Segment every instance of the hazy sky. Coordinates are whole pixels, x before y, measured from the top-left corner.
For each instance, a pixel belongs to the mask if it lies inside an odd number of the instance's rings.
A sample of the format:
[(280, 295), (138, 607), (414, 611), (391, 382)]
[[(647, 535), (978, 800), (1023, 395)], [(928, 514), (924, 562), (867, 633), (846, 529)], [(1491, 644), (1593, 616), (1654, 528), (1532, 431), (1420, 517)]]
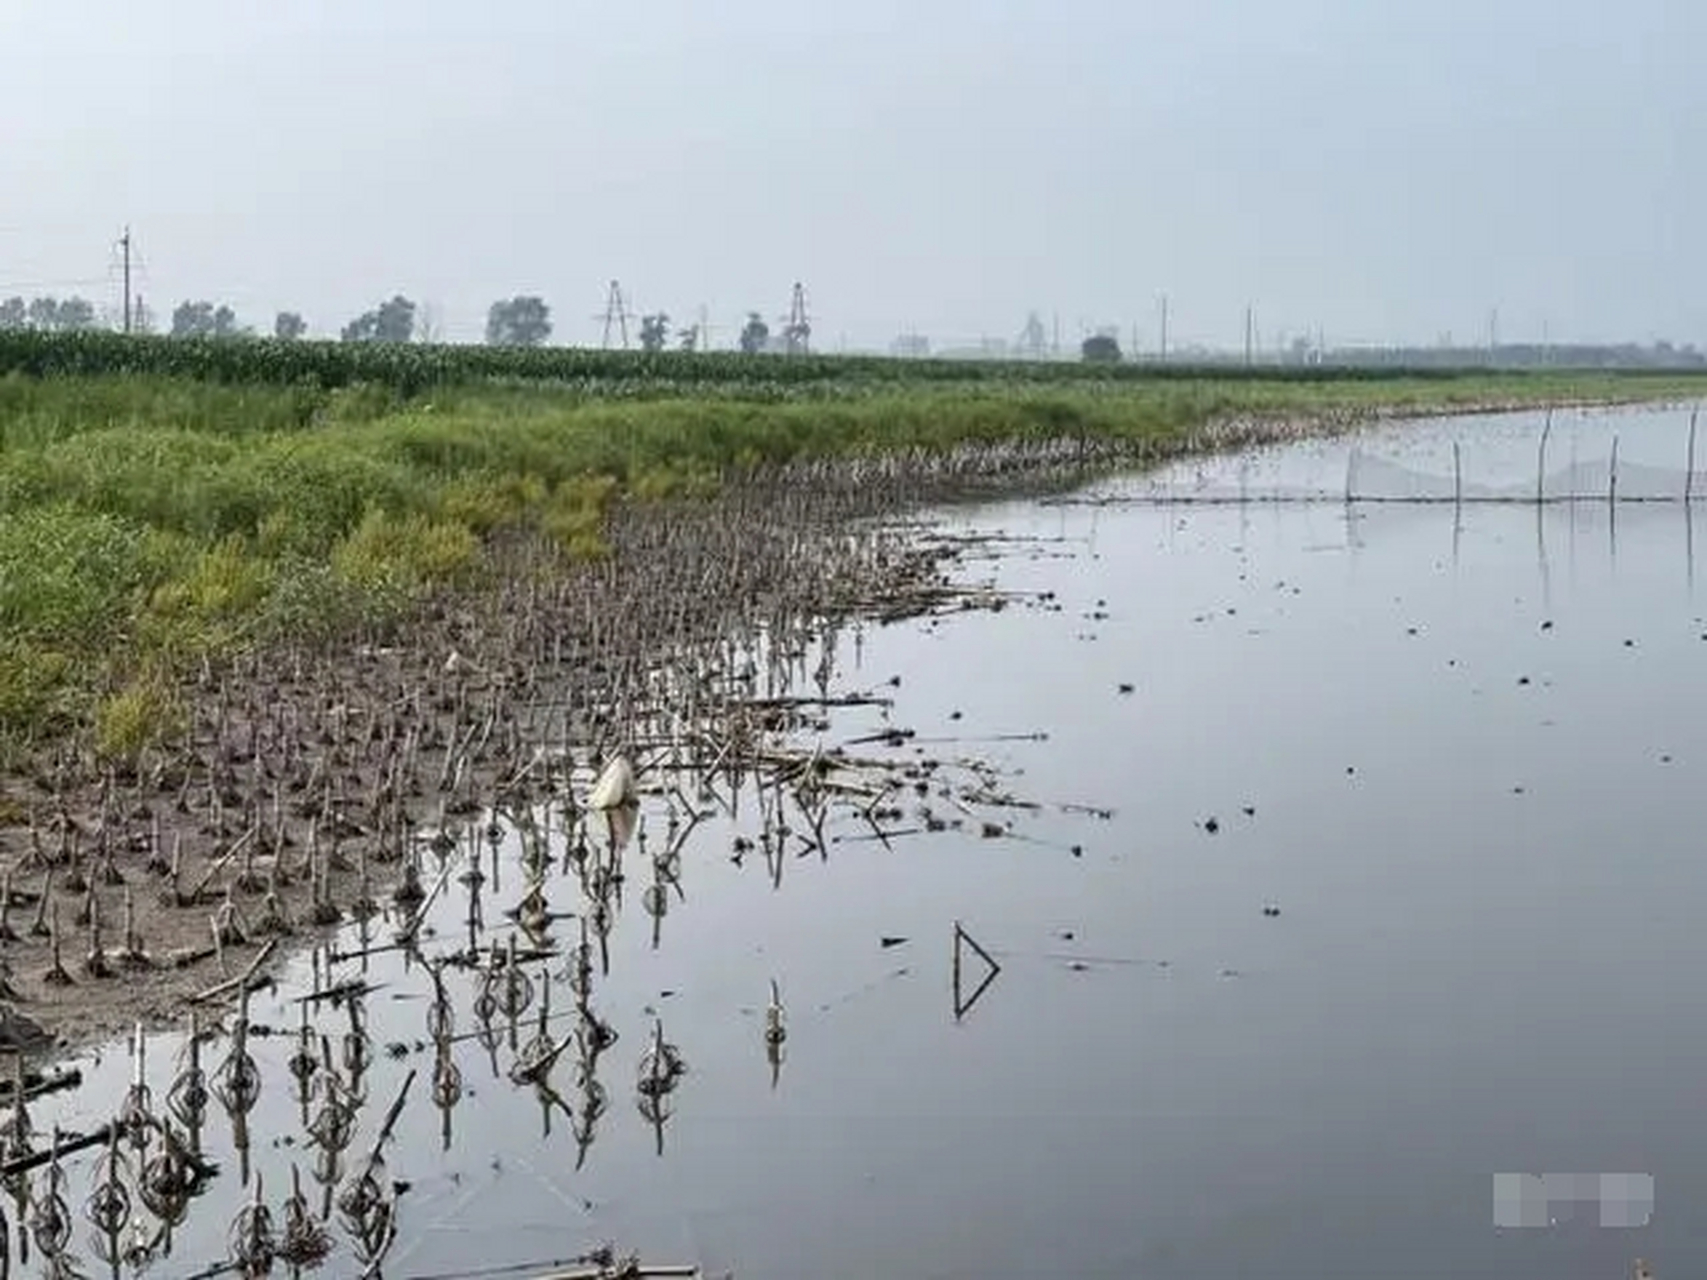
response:
[(858, 3), (523, 0), (0, 0), (0, 293), (76, 290), (116, 307), (113, 241), (128, 221), (144, 266), (139, 287), (162, 317), (182, 298), (225, 300), (265, 329), (278, 308), (300, 309), (319, 333), (399, 290), (433, 307), (448, 338), (478, 338), (492, 298), (537, 291), (553, 306), (558, 341), (595, 341), (606, 281), (618, 277), (638, 305), (689, 320), (706, 305), (723, 346), (749, 307), (776, 319), (796, 278), (808, 286), (819, 346), (882, 346), (908, 326), (942, 341), (1016, 335), (1032, 307), (1075, 340), (1082, 324), (1116, 323), (1154, 345), (1158, 297), (1169, 295), (1174, 340), (1238, 343), (1249, 301), (1263, 340), (1322, 326), (1329, 341), (1484, 339), (1496, 305), (1501, 339), (1635, 337), (1707, 342), (1706, 5), (1697, 0), (865, 0)]

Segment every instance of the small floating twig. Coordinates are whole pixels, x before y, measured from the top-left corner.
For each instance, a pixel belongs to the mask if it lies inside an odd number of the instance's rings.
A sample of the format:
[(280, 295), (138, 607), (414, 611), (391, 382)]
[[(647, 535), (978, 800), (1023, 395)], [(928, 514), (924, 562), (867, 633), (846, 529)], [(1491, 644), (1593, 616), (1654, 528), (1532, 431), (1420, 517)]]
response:
[(328, 1000), (335, 1001), (361, 997), (383, 988), (385, 984), (371, 984), (361, 979), (351, 979), (328, 988), (312, 991), (294, 999), (298, 1003), (315, 1003)]
[(614, 1266), (593, 1264), (531, 1277), (530, 1280), (618, 1280), (667, 1280), (671, 1278), (693, 1278), (702, 1275), (700, 1268), (693, 1264), (643, 1264), (631, 1259)]

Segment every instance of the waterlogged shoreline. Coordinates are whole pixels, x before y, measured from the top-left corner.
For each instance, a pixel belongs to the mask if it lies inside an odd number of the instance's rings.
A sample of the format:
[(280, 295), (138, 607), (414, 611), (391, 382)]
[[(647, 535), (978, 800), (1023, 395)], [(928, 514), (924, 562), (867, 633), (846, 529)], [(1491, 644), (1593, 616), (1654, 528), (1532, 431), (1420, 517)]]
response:
[[(928, 502), (1062, 492), (1113, 469), (1151, 467), (1175, 458), (1345, 432), (1378, 418), (1427, 416), (1435, 407), (1401, 405), (1308, 413), (1226, 415), (1195, 431), (1113, 439), (1088, 434), (796, 461), (750, 469), (706, 498), (611, 499), (598, 532), (609, 553), (577, 560), (539, 531), (494, 534), (480, 580), (441, 591), (405, 614), (326, 642), (275, 643), (201, 663), (144, 709), (174, 723), (122, 758), (62, 736), (13, 752), (0, 782), (0, 867), (5, 868), (6, 998), (16, 998), (0, 1039), (31, 1050), (80, 1045), (144, 1023), (178, 1023), (191, 997), (213, 992), (203, 1007), (219, 1008), (248, 977), (258, 981), (316, 931), (373, 914), (383, 899), (407, 908), (425, 889), (424, 837), (566, 787), (573, 770), (582, 789), (604, 759), (636, 741), (638, 715), (661, 679), (677, 681), (686, 705), (732, 725), (759, 711), (772, 720), (802, 712), (729, 692), (728, 676), (767, 646), (798, 647), (828, 620), (905, 617), (943, 608), (1003, 605), (950, 586), (958, 547), (886, 521)], [(1452, 411), (1496, 413), (1517, 406), (1500, 398)]]
[[(37, 828), (0, 832), (7, 861), (52, 860), (69, 988), (38, 988), (49, 963), (30, 902), (10, 909), (13, 1009), (43, 1019), (80, 1006), (70, 1037), (80, 1088), (36, 1062), (44, 1090), (0, 1125), (26, 1271), (124, 1253), (197, 1276), (321, 1266), (330, 1274), (624, 1274), (626, 1264), (686, 1275), (882, 1274), (911, 1266), (1109, 1270), (1138, 1256), (1285, 1257), (1296, 1271), (1322, 1243), (1238, 1237), (1242, 1170), (1315, 1169), (1322, 1204), (1373, 1181), (1381, 1158), (1335, 1173), (1349, 1144), (1389, 1151), (1393, 1080), (1409, 1081), (1411, 1019), (1433, 1016), (1443, 1070), (1479, 1080), (1542, 975), (1503, 971), (1497, 999), (1472, 945), (1484, 916), (1525, 931), (1528, 955), (1559, 954), (1566, 930), (1532, 907), (1532, 877), (1503, 834), (1519, 812), (1551, 833), (1532, 846), (1582, 873), (1604, 859), (1555, 800), (1574, 772), (1544, 749), (1571, 729), (1583, 671), (1617, 681), (1633, 732), (1581, 740), (1628, 797), (1666, 787), (1628, 813), (1686, 813), (1683, 763), (1701, 753), (1685, 715), (1651, 726), (1637, 710), (1655, 661), (1701, 653), (1685, 608), (1606, 632), (1597, 589), (1555, 597), (1538, 631), (1529, 569), (1492, 573), (1524, 512), (1477, 511), (1464, 535), (1480, 568), (1444, 577), (1429, 520), (1366, 521), (1358, 576), (1321, 548), (1305, 511), (1247, 525), (1242, 511), (1193, 513), (1175, 547), (1176, 513), (1138, 507), (1095, 517), (1001, 499), (1049, 496), (1181, 452), (1322, 435), (1355, 423), (1287, 417), (1127, 449), (1079, 437), (757, 468), (705, 498), (612, 499), (600, 531), (610, 555), (574, 561), (538, 529), (495, 535), (482, 577), (337, 645), (305, 641), (209, 663), (179, 690), (191, 724), (128, 766), (62, 751), (5, 793), (36, 798)], [(1414, 1170), (1376, 1206), (1371, 1236), (1418, 1225), (1432, 1249), (1485, 1256), (1486, 1218), (1447, 1224), (1409, 1208), (1500, 1163), (1454, 1147), (1452, 1167)], [(1340, 705), (1349, 677), (1368, 711), (1275, 753), (1235, 709)], [(126, 968), (125, 892), (151, 959), (201, 945), (228, 901), (248, 937), (179, 970)], [(1370, 847), (1382, 849), (1380, 893), (1456, 904), (1405, 929), (1345, 929), (1367, 906)], [(1503, 860), (1455, 840), (1444, 872), (1427, 797), (1462, 795)], [(1412, 747), (1434, 723), (1477, 750), (1450, 753), (1451, 779), (1419, 798)], [(618, 753), (638, 767), (637, 803), (594, 809), (595, 780)], [(1405, 945), (1431, 999), (1391, 1001), (1373, 974)], [(1420, 1131), (1497, 1134), (1512, 1104), (1467, 1123), (1455, 1088)], [(1233, 1189), (1212, 1222), (1168, 1198), (1195, 1184)], [(179, 842), (181, 907), (155, 907), (171, 876), (146, 864)], [(1623, 558), (1653, 553), (1656, 520), (1620, 521)], [(157, 1031), (129, 1048), (107, 1038), (148, 1002)], [(1681, 828), (1644, 865), (1684, 868)], [(278, 987), (237, 994), (256, 957)], [(1461, 921), (1467, 878), (1496, 898)], [(113, 976), (88, 971), (96, 918)], [(8, 887), (22, 899), (47, 883), (39, 866)], [(978, 1243), (1018, 1203), (1042, 1209)], [(1362, 1051), (1323, 1058), (1319, 1045), (1350, 1034)], [(1619, 876), (1627, 910), (1643, 899), (1644, 877)], [(1489, 440), (1523, 434), (1532, 417), (1490, 425)], [(1509, 647), (1490, 652), (1485, 618), (1503, 620)]]
[(794, 702), (728, 677), (766, 652), (782, 657), (831, 621), (1002, 604), (949, 585), (957, 547), (875, 519), (922, 501), (1072, 484), (1088, 461), (1075, 441), (1051, 446), (809, 469), (731, 487), (715, 499), (618, 506), (607, 526), (612, 553), (600, 562), (568, 563), (539, 537), (517, 537), (498, 550), (491, 588), (433, 601), (403, 623), (330, 647), (278, 648), (206, 668), (179, 691), (189, 728), (119, 764), (53, 744), (4, 777), (8, 822), (0, 831), (0, 862), (8, 871), (6, 982), (15, 1000), (8, 1041), (41, 1051), (22, 1015), (66, 1049), (144, 1024), (177, 1024), (194, 996), (203, 1010), (227, 1006), (246, 976), (260, 981), (300, 943), (333, 925), (416, 904), (430, 884), (424, 853), (433, 837), (569, 787), (571, 771), (581, 793), (608, 755), (657, 738), (657, 727), (638, 724), (659, 678), (679, 681), (683, 716), (708, 715), (730, 731), (752, 715), (774, 728), (804, 714)]

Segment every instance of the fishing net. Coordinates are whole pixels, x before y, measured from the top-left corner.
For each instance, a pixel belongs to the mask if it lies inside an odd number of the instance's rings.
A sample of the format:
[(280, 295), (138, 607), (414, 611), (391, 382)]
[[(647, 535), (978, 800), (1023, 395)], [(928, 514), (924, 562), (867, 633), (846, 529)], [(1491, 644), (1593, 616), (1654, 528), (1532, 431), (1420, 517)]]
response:
[(1366, 503), (1707, 502), (1707, 443), (1697, 455), (1693, 428), (1684, 442), (1670, 432), (1634, 429), (1627, 438), (1592, 424), (1589, 429), (1555, 430), (1544, 426), (1527, 433), (1466, 430), (1463, 442), (1438, 431), (1387, 432), (1372, 440), (1354, 439), (1256, 450), (1238, 455), (1187, 460), (1093, 496), (1091, 500), (1193, 504), (1358, 502)]

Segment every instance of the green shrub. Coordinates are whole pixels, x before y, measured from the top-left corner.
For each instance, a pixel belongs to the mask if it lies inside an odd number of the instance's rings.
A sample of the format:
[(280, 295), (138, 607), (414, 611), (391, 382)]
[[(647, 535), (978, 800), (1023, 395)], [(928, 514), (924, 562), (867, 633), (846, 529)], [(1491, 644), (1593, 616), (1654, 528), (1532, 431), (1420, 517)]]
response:
[(93, 513), (63, 504), (0, 513), (0, 633), (23, 639), (62, 640), (95, 643), (116, 633), (127, 616), (134, 594), (144, 582), (148, 565), (142, 528), (110, 515)]
[(413, 595), (433, 586), (452, 584), (465, 577), (480, 553), (479, 539), (465, 525), (447, 520), (436, 521), (420, 514), (396, 517), (374, 507), (351, 533), (332, 549), (331, 560), (335, 575), (358, 587)]
[(95, 747), (103, 758), (132, 762), (147, 748), (172, 739), (183, 732), (187, 718), (175, 683), (160, 670), (150, 667), (134, 677), (120, 689), (106, 697), (95, 710)]
[(58, 718), (74, 669), (73, 661), (66, 653), (13, 636), (0, 638), (0, 738), (43, 727), (48, 722)]

